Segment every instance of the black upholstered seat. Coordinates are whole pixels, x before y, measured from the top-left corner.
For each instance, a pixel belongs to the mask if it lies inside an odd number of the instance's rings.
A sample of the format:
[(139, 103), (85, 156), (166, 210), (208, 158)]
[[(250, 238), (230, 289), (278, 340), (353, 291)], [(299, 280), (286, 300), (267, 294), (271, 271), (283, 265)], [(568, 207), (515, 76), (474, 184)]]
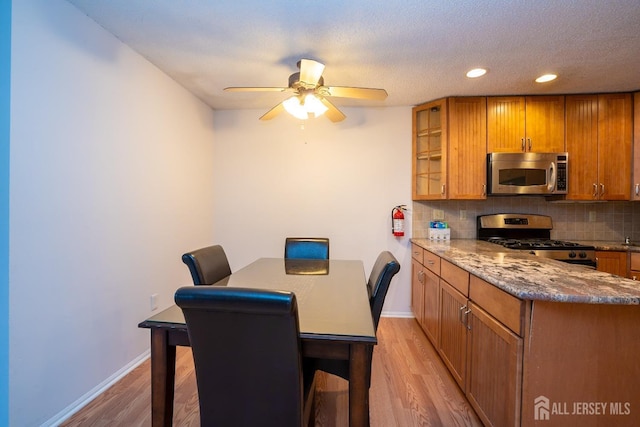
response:
[[(373, 267), (367, 283), (370, 304), (375, 331), (377, 331), (382, 309), (391, 280), (400, 269), (400, 265), (392, 253), (388, 251), (384, 251), (379, 254)], [(349, 380), (349, 361), (329, 359), (315, 359), (311, 362), (316, 369), (333, 374)], [(369, 355), (369, 364), (371, 363), (372, 357), (372, 349)], [(370, 376), (367, 380), (370, 387)]]
[(200, 285), (213, 284), (230, 275), (231, 271), (226, 255), (223, 249), (220, 245), (214, 245), (189, 252), (182, 255), (182, 260), (188, 267), (193, 278), (194, 285)]
[(175, 302), (183, 311), (187, 326), (194, 359), (202, 426), (304, 426), (308, 418), (312, 419), (313, 383), (313, 371), (305, 378), (302, 362), (297, 303), (293, 292), (216, 286), (191, 286), (178, 289), (175, 295)]
[(288, 237), (285, 241), (285, 251), (284, 255), (285, 259), (329, 259), (329, 238), (312, 238)]

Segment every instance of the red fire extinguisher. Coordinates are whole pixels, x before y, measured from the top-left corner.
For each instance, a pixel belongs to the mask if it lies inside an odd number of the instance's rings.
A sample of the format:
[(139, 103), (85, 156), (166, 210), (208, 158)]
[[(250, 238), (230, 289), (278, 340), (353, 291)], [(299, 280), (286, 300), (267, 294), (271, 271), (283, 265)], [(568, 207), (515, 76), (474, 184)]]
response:
[(404, 216), (403, 211), (407, 209), (405, 205), (398, 205), (392, 209), (392, 214), (391, 212), (392, 220), (392, 235), (399, 237), (404, 236)]

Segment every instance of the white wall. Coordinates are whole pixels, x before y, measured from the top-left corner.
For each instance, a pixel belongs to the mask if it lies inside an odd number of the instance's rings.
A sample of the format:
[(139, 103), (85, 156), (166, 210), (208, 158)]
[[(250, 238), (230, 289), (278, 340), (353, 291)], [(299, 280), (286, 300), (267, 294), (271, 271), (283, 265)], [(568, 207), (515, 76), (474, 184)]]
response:
[(10, 66), (11, 44), (11, 1), (0, 2), (0, 425), (8, 425), (9, 393), (9, 262), (8, 256), (9, 252), (9, 158), (10, 124)]
[(214, 167), (214, 236), (226, 249), (233, 271), (262, 256), (282, 257), (285, 236), (324, 236), (330, 238), (330, 257), (338, 259), (362, 259), (367, 276), (381, 250), (391, 250), (401, 263), (401, 270), (388, 292), (384, 314), (410, 315), (410, 233), (411, 215), (407, 214), (407, 237), (399, 238), (391, 236), (391, 209), (398, 204), (411, 205), (411, 107), (392, 108), (344, 108), (347, 119), (335, 125), (325, 118), (305, 122), (303, 130), (300, 122), (284, 114), (266, 123), (257, 120), (265, 111), (216, 111), (214, 120), (216, 132)]
[(23, 0), (13, 1), (10, 206), (10, 425), (23, 427), (50, 423), (147, 352), (149, 345), (149, 330), (136, 328), (138, 323), (150, 315), (150, 295), (158, 292), (161, 309), (171, 304), (174, 290), (191, 279), (179, 256), (185, 251), (210, 242), (212, 235), (212, 192), (213, 112), (163, 73), (63, 0)]

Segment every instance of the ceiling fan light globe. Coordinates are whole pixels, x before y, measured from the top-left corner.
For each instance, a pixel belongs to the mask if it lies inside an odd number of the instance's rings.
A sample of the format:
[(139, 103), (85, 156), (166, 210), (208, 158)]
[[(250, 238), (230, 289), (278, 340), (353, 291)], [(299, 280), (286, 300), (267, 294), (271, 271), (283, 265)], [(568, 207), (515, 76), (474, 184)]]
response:
[(315, 95), (311, 94), (307, 94), (304, 99), (304, 107), (308, 114), (313, 114), (315, 118), (323, 115), (328, 109)]
[(328, 109), (317, 97), (312, 94), (307, 94), (303, 96), (293, 96), (283, 102), (283, 106), (287, 112), (296, 118), (301, 120), (305, 120), (311, 117), (314, 118), (323, 115)]
[(292, 96), (283, 102), (283, 105), (286, 111), (293, 116), (298, 119), (304, 120), (308, 118), (308, 115), (301, 102), (300, 98), (297, 96)]

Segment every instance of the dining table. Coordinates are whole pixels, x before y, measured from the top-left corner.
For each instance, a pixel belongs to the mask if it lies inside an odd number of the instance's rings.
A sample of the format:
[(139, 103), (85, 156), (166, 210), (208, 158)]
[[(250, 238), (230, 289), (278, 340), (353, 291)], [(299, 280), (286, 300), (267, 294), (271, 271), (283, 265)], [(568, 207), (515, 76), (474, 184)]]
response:
[[(369, 390), (372, 351), (377, 342), (370, 306), (363, 263), (358, 260), (320, 260), (269, 258), (260, 258), (213, 285), (291, 291), (295, 293), (298, 305), (299, 327), (303, 357), (346, 360), (349, 364), (349, 390), (348, 394), (349, 426), (369, 426)], [(176, 346), (190, 346), (188, 331), (181, 308), (173, 305), (139, 323), (138, 327), (150, 329), (151, 335), (150, 355), (151, 367), (152, 422), (153, 427), (172, 425), (175, 376)]]

